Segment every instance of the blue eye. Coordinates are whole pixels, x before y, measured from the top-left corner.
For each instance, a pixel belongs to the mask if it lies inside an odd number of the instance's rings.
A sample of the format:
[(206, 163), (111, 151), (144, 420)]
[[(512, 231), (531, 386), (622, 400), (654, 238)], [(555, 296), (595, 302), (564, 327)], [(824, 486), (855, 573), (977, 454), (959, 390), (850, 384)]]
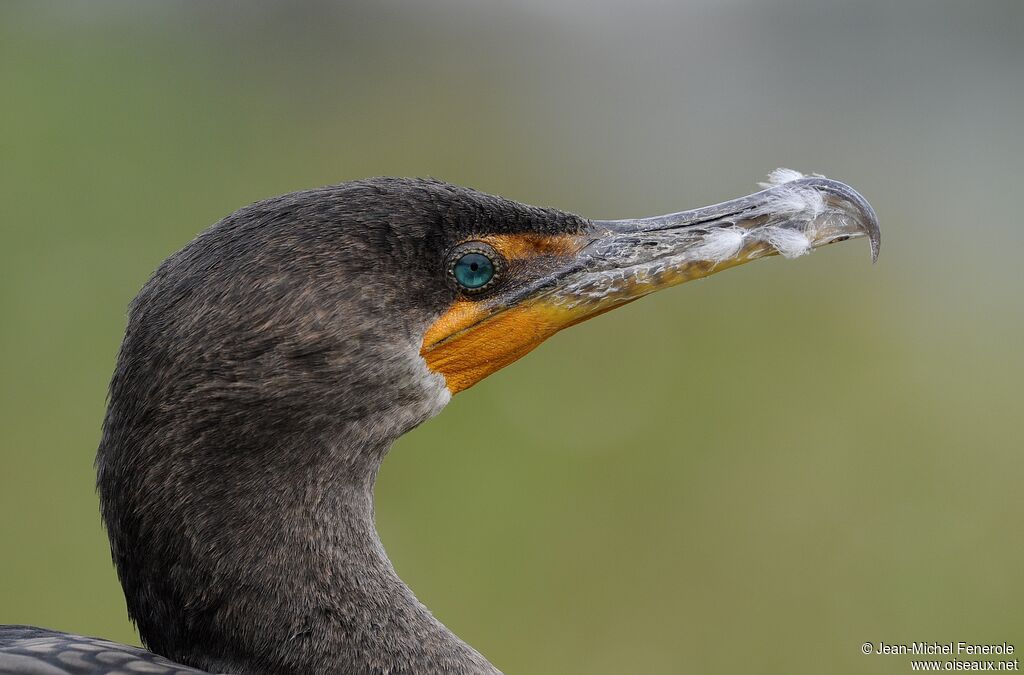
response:
[(459, 290), (470, 294), (483, 291), (495, 282), (501, 268), (500, 257), (491, 247), (481, 242), (474, 242), (459, 246), (452, 253), (450, 258), (449, 275), (453, 279)]
[(494, 275), (494, 267), (492, 261), (482, 253), (468, 253), (457, 260), (454, 267), (453, 272), (459, 284), (468, 289), (479, 289), (490, 281)]

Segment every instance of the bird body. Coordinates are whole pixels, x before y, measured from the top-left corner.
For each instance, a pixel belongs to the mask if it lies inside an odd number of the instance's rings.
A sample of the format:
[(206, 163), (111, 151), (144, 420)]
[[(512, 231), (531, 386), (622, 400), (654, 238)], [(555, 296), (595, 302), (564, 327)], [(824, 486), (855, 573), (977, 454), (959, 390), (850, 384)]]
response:
[(596, 222), (554, 209), (542, 209), (431, 180), (371, 179), (285, 195), (247, 206), (208, 229), (160, 266), (133, 302), (114, 375), (96, 463), (101, 509), (129, 612), (149, 650), (28, 627), (0, 627), (0, 673), (198, 672), (390, 675), (495, 674), (500, 671), (433, 617), (395, 573), (374, 527), (373, 487), (382, 460), (395, 439), (440, 411), (453, 395), (520, 357), (559, 330), (668, 286), (775, 253), (797, 254), (827, 243), (866, 234), (877, 254), (878, 228), (871, 208), (848, 186), (820, 178), (799, 178), (731, 202), (659, 218)]
[(189, 675), (207, 672), (173, 662), (144, 649), (100, 639), (27, 626), (7, 625), (0, 627), (0, 672), (23, 675), (80, 675), (108, 674), (116, 672), (129, 673), (150, 673), (158, 675)]

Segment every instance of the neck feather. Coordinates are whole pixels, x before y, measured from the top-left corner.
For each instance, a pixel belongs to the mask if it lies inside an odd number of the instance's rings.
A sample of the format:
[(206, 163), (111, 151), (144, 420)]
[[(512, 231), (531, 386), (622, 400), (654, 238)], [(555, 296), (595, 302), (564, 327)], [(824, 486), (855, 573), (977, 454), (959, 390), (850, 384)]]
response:
[[(173, 483), (189, 485), (189, 497), (160, 505), (147, 502), (167, 514), (159, 520), (109, 527), (131, 615), (153, 651), (214, 672), (283, 673), (497, 674), (497, 670), (432, 616), (400, 579), (386, 555), (374, 525), (373, 488), (378, 468), (391, 440), (378, 442), (354, 425), (339, 440), (336, 432), (329, 443), (300, 438), (257, 453), (205, 453), (203, 462), (179, 465)], [(130, 512), (139, 505), (121, 504), (114, 510), (106, 499), (104, 509), (110, 526), (111, 511)], [(134, 532), (140, 546), (116, 538), (115, 533)]]

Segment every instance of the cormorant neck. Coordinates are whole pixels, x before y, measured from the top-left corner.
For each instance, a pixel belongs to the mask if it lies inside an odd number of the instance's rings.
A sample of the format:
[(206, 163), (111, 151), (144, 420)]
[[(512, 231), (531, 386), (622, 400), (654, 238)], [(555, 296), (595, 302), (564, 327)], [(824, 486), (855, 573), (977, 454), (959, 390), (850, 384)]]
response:
[[(303, 452), (303, 456), (318, 455), (322, 460), (300, 468), (291, 476), (294, 493), (285, 505), (256, 526), (270, 538), (259, 555), (263, 560), (241, 560), (238, 583), (245, 591), (233, 616), (259, 624), (237, 627), (242, 633), (251, 630), (276, 647), (268, 654), (253, 653), (241, 664), (234, 653), (226, 663), (210, 662), (207, 667), (229, 671), (392, 673), (496, 673), (484, 659), (435, 619), (397, 575), (384, 550), (374, 524), (373, 487), (380, 459), (387, 448), (361, 447), (338, 448), (336, 438), (322, 453)], [(243, 524), (239, 532), (251, 531)], [(351, 437), (341, 442), (354, 443)]]
[[(223, 633), (225, 639), (243, 638), (242, 651), (233, 644), (211, 645), (210, 658), (203, 665), (214, 672), (337, 673), (495, 674), (497, 670), (432, 616), (397, 575), (381, 544), (374, 522), (373, 492), (377, 471), (391, 441), (375, 441), (358, 428), (349, 428), (346, 434), (278, 456), (308, 458), (282, 477), (285, 467), (276, 468), (280, 499), (265, 513), (254, 512), (251, 506), (261, 502), (261, 494), (237, 495), (234, 518), (241, 520), (230, 529), (241, 535), (227, 549), (213, 552), (213, 558), (234, 558), (229, 609), (220, 609), (222, 619), (233, 619), (237, 625)], [(236, 480), (262, 493), (268, 488), (258, 480)], [(265, 542), (244, 540), (262, 532)], [(259, 637), (255, 644), (243, 644), (249, 636)]]
[[(142, 524), (107, 518), (130, 611), (147, 645), (158, 653), (213, 672), (241, 673), (498, 674), (497, 670), (432, 616), (397, 575), (383, 548), (374, 524), (373, 490), (377, 472), (392, 439), (374, 437), (380, 425), (354, 422), (318, 436), (304, 433), (264, 441), (263, 447), (203, 448), (201, 461), (176, 463), (174, 484), (189, 486), (186, 499), (177, 491), (164, 492), (145, 485), (155, 474), (116, 476), (117, 465), (101, 466), (101, 486), (114, 487), (125, 479), (136, 482), (122, 494), (145, 494), (153, 499), (146, 507), (162, 515)], [(117, 505), (119, 515), (137, 513), (138, 503)], [(114, 539), (118, 528), (134, 533), (124, 542)]]

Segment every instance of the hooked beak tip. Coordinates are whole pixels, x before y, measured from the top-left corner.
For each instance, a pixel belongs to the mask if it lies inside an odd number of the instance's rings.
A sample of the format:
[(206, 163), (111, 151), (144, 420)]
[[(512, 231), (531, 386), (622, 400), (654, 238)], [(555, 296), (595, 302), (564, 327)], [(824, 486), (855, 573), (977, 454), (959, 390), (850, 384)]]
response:
[(809, 188), (823, 195), (830, 206), (852, 218), (859, 229), (869, 240), (872, 264), (876, 262), (879, 254), (881, 233), (878, 218), (871, 204), (852, 187), (842, 182), (821, 177), (808, 177), (781, 184), (778, 188)]

